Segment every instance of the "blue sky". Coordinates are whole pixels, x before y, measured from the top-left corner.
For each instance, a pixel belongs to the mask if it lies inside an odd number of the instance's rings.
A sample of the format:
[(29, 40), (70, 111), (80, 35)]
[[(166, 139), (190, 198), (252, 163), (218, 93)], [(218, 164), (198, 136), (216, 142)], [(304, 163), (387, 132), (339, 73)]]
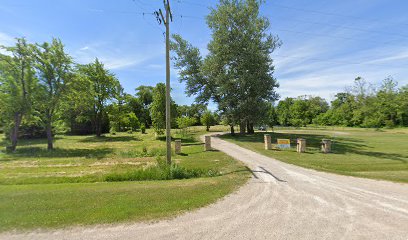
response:
[[(402, 85), (408, 84), (408, 0), (347, 0), (339, 1), (319, 0), (311, 1), (289, 0), (267, 0), (262, 7), (262, 14), (271, 20), (271, 33), (278, 35), (284, 45), (273, 54), (276, 67), (275, 76), (280, 84), (277, 91), (282, 97), (305, 95), (319, 95), (330, 101), (336, 92), (342, 91), (348, 85), (352, 84), (355, 77), (361, 76), (373, 84), (379, 84), (386, 76), (391, 76)], [(67, 50), (78, 63), (89, 63), (97, 56), (119, 78), (127, 93), (134, 93), (134, 89), (140, 85), (154, 85), (165, 80), (165, 64), (164, 27), (157, 24), (153, 15), (143, 13), (151, 13), (162, 6), (162, 0), (35, 0), (0, 0), (0, 45), (12, 45), (15, 37), (25, 37), (32, 42), (50, 41), (52, 37), (58, 37), (64, 42)], [(214, 7), (218, 1), (171, 0), (174, 20), (171, 26), (171, 32), (180, 34), (206, 54), (206, 46), (210, 39), (210, 34), (204, 18), (209, 12), (209, 7)], [(172, 69), (172, 96), (178, 104), (191, 104), (194, 98), (187, 98), (184, 93), (184, 85), (178, 82), (177, 72)]]

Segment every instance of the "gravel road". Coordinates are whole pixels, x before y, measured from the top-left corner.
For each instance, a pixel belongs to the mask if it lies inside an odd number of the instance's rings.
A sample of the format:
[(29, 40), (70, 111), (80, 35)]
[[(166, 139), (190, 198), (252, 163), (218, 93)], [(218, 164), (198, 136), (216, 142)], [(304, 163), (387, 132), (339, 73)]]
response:
[(314, 171), (283, 163), (240, 147), (234, 144), (212, 137), (212, 146), (245, 163), (253, 172), (253, 178), (236, 193), (230, 195), (210, 206), (183, 215), (176, 218), (149, 224), (143, 223), (74, 228), (49, 232), (39, 231), (25, 234), (7, 233), (0, 235), (2, 239), (371, 239), (408, 239), (408, 184), (402, 184), (343, 176)]

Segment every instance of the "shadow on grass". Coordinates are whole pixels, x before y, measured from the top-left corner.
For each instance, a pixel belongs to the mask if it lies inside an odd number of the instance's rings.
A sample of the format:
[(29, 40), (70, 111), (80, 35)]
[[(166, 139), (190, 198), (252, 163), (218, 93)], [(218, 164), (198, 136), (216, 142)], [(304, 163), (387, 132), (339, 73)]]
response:
[[(45, 138), (34, 138), (32, 139), (19, 139), (18, 141), (17, 148), (21, 146), (29, 146), (34, 144), (43, 145), (47, 145), (48, 140)], [(2, 139), (4, 140), (0, 142), (0, 146), (9, 146), (10, 144), (10, 142), (6, 139)], [(62, 139), (62, 138), (57, 136), (53, 138), (54, 141)]]
[(137, 141), (141, 141), (140, 139), (134, 136), (103, 136), (99, 137), (95, 136), (91, 136), (78, 141), (81, 142), (85, 143), (96, 142), (120, 142)]
[(373, 147), (366, 145), (364, 141), (353, 138), (337, 137), (333, 138), (332, 136), (328, 135), (316, 134), (294, 133), (282, 133), (270, 132), (266, 133), (264, 132), (260, 133), (258, 132), (250, 135), (246, 134), (237, 134), (234, 136), (227, 134), (220, 137), (223, 139), (229, 139), (241, 142), (256, 142), (263, 143), (264, 139), (264, 134), (270, 134), (272, 139), (272, 143), (276, 143), (276, 139), (280, 138), (285, 139), (290, 139), (292, 146), (296, 146), (296, 138), (302, 138), (306, 139), (307, 143), (306, 144), (308, 149), (311, 148), (318, 153), (321, 146), (322, 139), (332, 139), (332, 154), (344, 154), (349, 153), (391, 160), (399, 161), (403, 163), (408, 163), (408, 156), (403, 154), (395, 153), (388, 153), (372, 151), (367, 151), (363, 149), (371, 148)]
[(226, 172), (221, 175), (228, 175), (236, 173), (244, 172), (246, 173), (250, 173), (254, 176), (253, 177), (257, 178), (257, 177), (249, 167), (245, 166), (244, 165), (244, 169), (242, 169)]
[(196, 143), (198, 142), (194, 143), (183, 143), (182, 141), (182, 146), (191, 146), (200, 145), (204, 145), (204, 143)]
[(67, 149), (55, 148), (54, 150), (50, 151), (44, 148), (34, 147), (28, 147), (24, 148), (19, 148), (13, 153), (7, 154), (4, 156), (13, 157), (36, 158), (64, 158), (77, 157), (96, 158), (98, 159), (103, 158), (109, 154), (113, 153), (113, 149), (109, 148), (105, 148), (83, 149)]

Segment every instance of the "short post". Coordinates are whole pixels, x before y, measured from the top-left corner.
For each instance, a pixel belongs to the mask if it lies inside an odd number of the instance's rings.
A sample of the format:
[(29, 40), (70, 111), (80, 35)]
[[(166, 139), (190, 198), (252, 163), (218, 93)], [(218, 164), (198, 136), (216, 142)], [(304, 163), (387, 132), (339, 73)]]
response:
[(271, 140), (271, 135), (267, 134), (264, 134), (264, 138), (265, 150), (270, 150), (272, 149)]
[(175, 152), (176, 154), (180, 154), (181, 152), (181, 141), (182, 140), (179, 139), (175, 140)]
[(332, 144), (331, 140), (327, 139), (323, 139), (322, 142), (322, 149), (321, 149), (323, 153), (330, 153), (331, 151), (331, 144)]
[(298, 153), (302, 153), (306, 152), (306, 139), (300, 138), (298, 138), (297, 141), (297, 151)]
[(204, 147), (205, 151), (210, 151), (212, 150), (211, 145), (211, 136), (205, 136), (205, 143)]

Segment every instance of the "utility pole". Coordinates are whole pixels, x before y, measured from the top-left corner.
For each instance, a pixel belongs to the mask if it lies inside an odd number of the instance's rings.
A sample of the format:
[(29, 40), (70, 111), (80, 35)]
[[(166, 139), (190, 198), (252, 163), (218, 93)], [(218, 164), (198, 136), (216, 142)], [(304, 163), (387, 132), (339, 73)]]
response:
[(166, 159), (168, 164), (171, 165), (171, 112), (170, 81), (170, 29), (169, 25), (172, 20), (172, 16), (169, 0), (163, 0), (165, 11), (165, 18), (161, 10), (155, 12), (156, 17), (160, 25), (163, 22), (166, 28)]

